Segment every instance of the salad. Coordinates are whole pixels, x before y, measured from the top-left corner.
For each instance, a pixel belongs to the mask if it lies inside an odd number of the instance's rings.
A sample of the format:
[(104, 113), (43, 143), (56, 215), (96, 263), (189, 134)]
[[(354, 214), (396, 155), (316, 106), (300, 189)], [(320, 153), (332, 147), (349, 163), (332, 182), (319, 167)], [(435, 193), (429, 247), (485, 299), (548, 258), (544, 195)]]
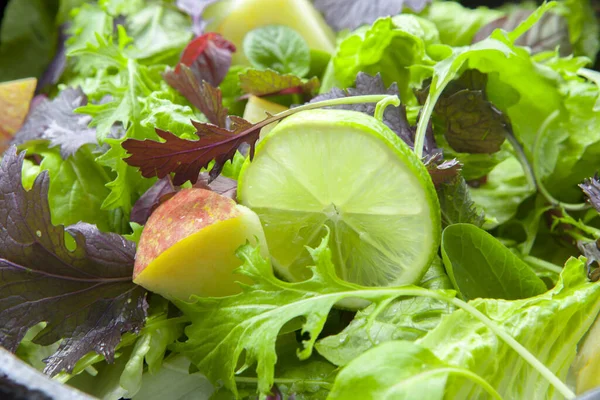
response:
[(568, 0), (466, 6), (454, 1), (232, 0), (11, 0), (5, 8), (0, 36), (0, 345), (55, 380), (101, 399), (571, 399), (600, 385), (600, 72), (593, 67), (600, 47), (599, 10), (591, 0)]

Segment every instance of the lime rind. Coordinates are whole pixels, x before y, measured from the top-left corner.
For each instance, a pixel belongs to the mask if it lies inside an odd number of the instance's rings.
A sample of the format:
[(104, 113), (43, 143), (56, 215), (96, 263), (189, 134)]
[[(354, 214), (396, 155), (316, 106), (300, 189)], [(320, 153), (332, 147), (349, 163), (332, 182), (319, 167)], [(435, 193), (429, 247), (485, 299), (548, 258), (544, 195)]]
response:
[(325, 233), (324, 224), (331, 228), (330, 245), (338, 273), (345, 280), (369, 286), (381, 286), (417, 283), (431, 262), (439, 246), (441, 224), (439, 206), (436, 193), (426, 168), (407, 145), (381, 122), (363, 113), (338, 110), (311, 110), (301, 112), (283, 120), (258, 144), (254, 160), (245, 164), (240, 175), (238, 197), (243, 204), (253, 209), (261, 218), (275, 267), (288, 280), (303, 280), (311, 275), (306, 266), (312, 264), (306, 246), (315, 247)]

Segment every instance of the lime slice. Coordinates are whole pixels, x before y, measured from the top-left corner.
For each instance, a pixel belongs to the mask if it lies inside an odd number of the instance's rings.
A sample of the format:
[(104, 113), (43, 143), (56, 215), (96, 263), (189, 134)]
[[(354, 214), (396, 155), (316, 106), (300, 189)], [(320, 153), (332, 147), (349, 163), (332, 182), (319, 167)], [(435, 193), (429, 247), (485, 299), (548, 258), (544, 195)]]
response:
[(434, 187), (424, 166), (405, 143), (381, 122), (363, 113), (338, 110), (313, 110), (300, 112), (280, 122), (258, 145), (252, 162), (247, 161), (241, 172), (238, 190), (240, 202), (255, 211), (261, 219), (275, 268), (285, 278), (294, 281), (308, 279), (312, 273), (305, 267), (313, 263), (305, 246), (316, 247), (325, 233), (325, 224), (331, 229), (330, 246), (338, 275), (345, 280), (363, 285), (380, 286), (416, 283), (422, 276), (438, 248), (440, 233), (440, 211)]

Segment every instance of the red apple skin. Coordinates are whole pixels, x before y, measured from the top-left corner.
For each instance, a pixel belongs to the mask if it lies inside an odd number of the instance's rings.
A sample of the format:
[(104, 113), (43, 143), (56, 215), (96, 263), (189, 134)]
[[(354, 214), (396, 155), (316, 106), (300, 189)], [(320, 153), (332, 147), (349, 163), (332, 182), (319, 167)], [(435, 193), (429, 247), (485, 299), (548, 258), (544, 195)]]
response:
[(148, 220), (142, 233), (137, 251), (133, 275), (134, 279), (154, 260), (161, 254), (176, 243), (212, 224), (239, 216), (240, 212), (236, 207), (236, 203), (231, 199), (208, 190), (196, 188), (182, 190), (155, 210)]

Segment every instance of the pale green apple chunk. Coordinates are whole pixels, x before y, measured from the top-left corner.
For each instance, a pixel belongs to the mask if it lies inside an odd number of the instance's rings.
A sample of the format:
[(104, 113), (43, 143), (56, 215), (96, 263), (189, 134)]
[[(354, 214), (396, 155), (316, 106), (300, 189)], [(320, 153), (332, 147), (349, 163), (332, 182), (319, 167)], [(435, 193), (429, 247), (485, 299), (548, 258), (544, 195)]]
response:
[(263, 230), (258, 216), (252, 211), (228, 198), (211, 191), (197, 188), (183, 190), (157, 208), (152, 214), (144, 228), (137, 251), (133, 277), (134, 282), (169, 299), (188, 301), (191, 295), (210, 297), (217, 297), (235, 294), (241, 292), (241, 287), (237, 282), (252, 284), (249, 278), (233, 272), (243, 263), (234, 253), (240, 246), (248, 242), (254, 245), (258, 244), (264, 257), (269, 257)]

